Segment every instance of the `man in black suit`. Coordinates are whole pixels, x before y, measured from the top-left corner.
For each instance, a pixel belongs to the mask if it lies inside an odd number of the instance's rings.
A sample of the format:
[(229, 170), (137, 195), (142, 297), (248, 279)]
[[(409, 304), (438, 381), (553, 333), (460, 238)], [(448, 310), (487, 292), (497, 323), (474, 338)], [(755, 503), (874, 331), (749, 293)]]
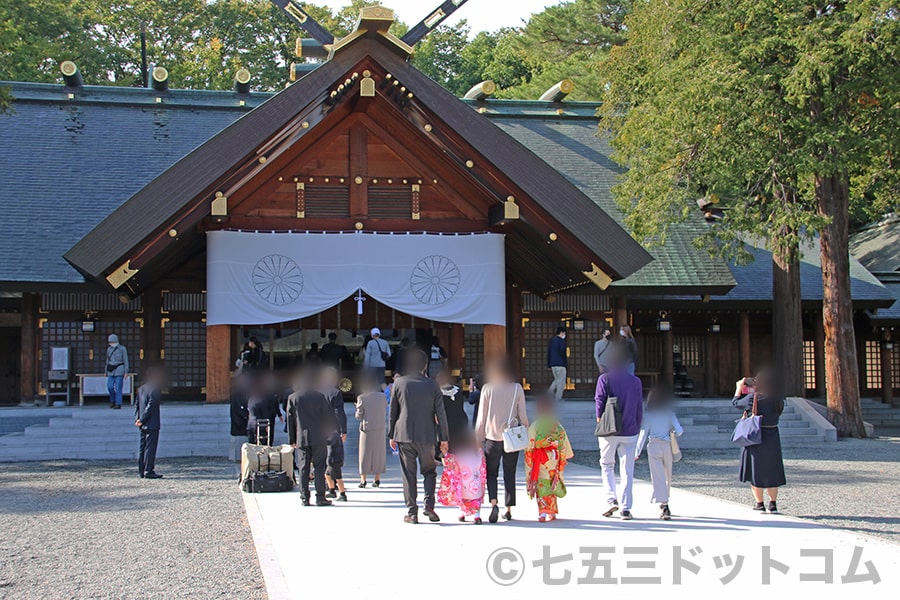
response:
[(406, 366), (410, 374), (400, 377), (393, 385), (391, 396), (389, 432), (391, 450), (399, 450), (403, 482), (404, 497), (408, 512), (403, 521), (412, 524), (418, 523), (417, 484), (416, 476), (417, 462), (423, 478), (425, 497), (425, 507), (423, 514), (433, 522), (441, 521), (434, 510), (436, 479), (436, 464), (434, 448), (436, 423), (442, 452), (447, 453), (449, 434), (442, 393), (436, 382), (425, 375), (428, 363), (427, 355), (420, 350), (410, 350), (406, 357)]
[(325, 473), (328, 441), (339, 429), (332, 405), (323, 393), (315, 389), (315, 381), (301, 380), (296, 390), (288, 399), (288, 425), (289, 439), (291, 446), (299, 450), (300, 488), (303, 506), (310, 506), (309, 474), (312, 466), (314, 472), (316, 497), (315, 506), (329, 506), (333, 504), (326, 497)]
[(140, 431), (140, 446), (138, 464), (140, 477), (148, 479), (158, 479), (163, 477), (155, 472), (155, 460), (161, 423), (160, 416), (160, 410), (162, 374), (159, 368), (150, 366), (147, 370), (145, 376), (145, 383), (139, 388), (135, 408), (135, 425)]

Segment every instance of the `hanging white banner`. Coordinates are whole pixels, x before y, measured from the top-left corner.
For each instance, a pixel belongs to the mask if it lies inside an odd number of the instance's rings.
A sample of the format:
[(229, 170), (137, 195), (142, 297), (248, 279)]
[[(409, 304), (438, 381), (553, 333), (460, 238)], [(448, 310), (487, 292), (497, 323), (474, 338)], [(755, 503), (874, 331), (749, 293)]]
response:
[(279, 323), (313, 315), (334, 306), (362, 289), (366, 295), (394, 309), (420, 318), (449, 323), (506, 325), (504, 238), (498, 234), (453, 235), (346, 233), (273, 233), (214, 231), (207, 234), (207, 323), (211, 325), (227, 324), (238, 325)]

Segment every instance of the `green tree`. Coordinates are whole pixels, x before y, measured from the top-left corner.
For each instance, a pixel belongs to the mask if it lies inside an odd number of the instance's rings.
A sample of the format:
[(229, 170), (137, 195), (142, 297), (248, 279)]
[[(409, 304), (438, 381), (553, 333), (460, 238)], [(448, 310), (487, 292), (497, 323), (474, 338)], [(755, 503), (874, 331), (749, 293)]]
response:
[[(865, 436), (861, 418), (849, 277), (848, 225), (850, 198), (883, 191), (897, 175), (890, 163), (898, 148), (900, 85), (897, 64), (897, 14), (890, 1), (870, 0), (814, 6), (805, 1), (747, 0), (648, 0), (637, 4), (627, 20), (628, 43), (613, 50), (603, 69), (608, 86), (602, 111), (603, 125), (612, 132), (616, 159), (629, 168), (616, 190), (636, 237), (653, 242), (663, 239), (669, 224), (689, 217), (698, 197), (720, 197), (727, 216), (709, 232), (717, 251), (737, 254), (746, 235), (764, 238), (775, 255), (775, 282), (793, 290), (797, 244), (803, 236), (819, 232), (823, 270), (828, 415), (842, 435)], [(777, 280), (780, 269), (786, 280)]]

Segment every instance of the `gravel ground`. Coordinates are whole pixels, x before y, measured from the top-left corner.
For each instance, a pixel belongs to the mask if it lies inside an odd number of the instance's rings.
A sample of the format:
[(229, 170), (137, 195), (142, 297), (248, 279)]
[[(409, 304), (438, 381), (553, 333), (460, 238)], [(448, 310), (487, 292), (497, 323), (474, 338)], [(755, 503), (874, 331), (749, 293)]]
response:
[(166, 478), (159, 480), (141, 480), (132, 461), (55, 461), (39, 463), (2, 464), (0, 472), (0, 598), (213, 599), (266, 599), (265, 587), (237, 484), (235, 465), (222, 458), (162, 459), (157, 468)]
[[(897, 499), (900, 482), (900, 435), (864, 439), (845, 439), (835, 443), (804, 447), (784, 448), (784, 454), (787, 483), (779, 492), (778, 504), (780, 512), (793, 516), (810, 519), (829, 526), (869, 535), (875, 535), (900, 544), (900, 510)], [(674, 466), (673, 481), (675, 487), (747, 505), (748, 510), (753, 501), (748, 485), (737, 482), (740, 449), (711, 450), (683, 449), (684, 459)], [(599, 452), (576, 452), (575, 463), (599, 469)], [(635, 477), (650, 480), (646, 455), (636, 463)]]

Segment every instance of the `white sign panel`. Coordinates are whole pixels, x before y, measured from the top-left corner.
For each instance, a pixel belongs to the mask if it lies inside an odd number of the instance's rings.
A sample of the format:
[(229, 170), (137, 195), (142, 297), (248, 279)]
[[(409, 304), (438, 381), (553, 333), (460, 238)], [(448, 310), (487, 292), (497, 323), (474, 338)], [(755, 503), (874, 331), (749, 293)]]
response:
[(364, 294), (394, 309), (420, 318), (449, 323), (506, 325), (504, 236), (496, 234), (448, 235), (424, 234), (324, 233), (269, 233), (216, 231), (208, 233), (207, 322), (211, 325), (273, 324), (310, 316), (331, 308), (362, 289)]

